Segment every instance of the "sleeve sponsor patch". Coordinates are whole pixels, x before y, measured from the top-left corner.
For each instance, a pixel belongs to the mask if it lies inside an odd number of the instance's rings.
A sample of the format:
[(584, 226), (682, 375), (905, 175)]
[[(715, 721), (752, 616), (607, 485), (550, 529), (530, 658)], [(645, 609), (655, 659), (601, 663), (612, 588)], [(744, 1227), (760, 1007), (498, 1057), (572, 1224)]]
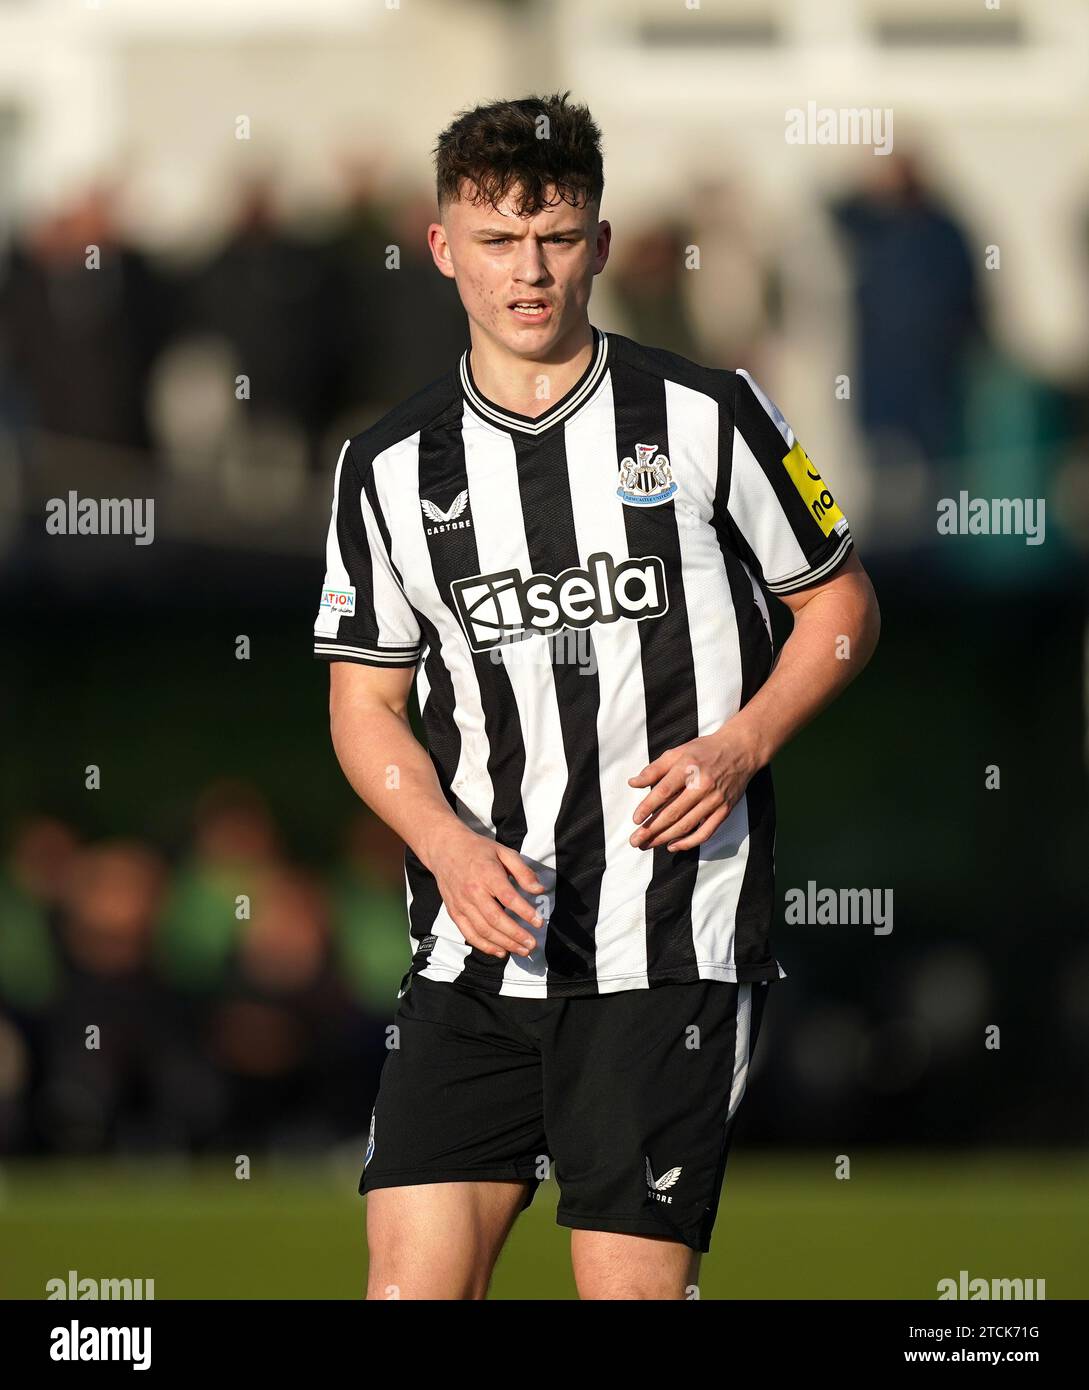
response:
[(846, 520), (821, 476), (798, 441), (796, 440), (793, 447), (784, 457), (782, 462), (812, 516), (826, 537), (834, 530), (840, 535), (846, 528)]
[(348, 617), (354, 616), (356, 591), (354, 585), (344, 589), (325, 588), (322, 592), (320, 608), (338, 615)]

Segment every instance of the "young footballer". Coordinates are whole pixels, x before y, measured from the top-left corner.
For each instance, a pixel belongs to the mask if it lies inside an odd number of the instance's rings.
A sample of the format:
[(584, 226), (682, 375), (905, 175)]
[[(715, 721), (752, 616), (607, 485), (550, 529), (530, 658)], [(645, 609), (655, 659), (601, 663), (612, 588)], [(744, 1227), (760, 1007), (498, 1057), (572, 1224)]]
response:
[[(561, 95), (491, 103), (458, 116), (436, 143), (438, 218), (427, 231), (436, 269), (456, 282), (472, 344), (450, 370), (343, 445), (337, 463), (314, 655), (331, 663), (330, 716), (335, 753), (354, 790), (403, 839), (412, 959), (401, 988), (358, 1190), (368, 1196), (369, 1298), (483, 1299), (504, 1240), (544, 1176), (555, 1175), (580, 1298), (689, 1297), (714, 1226), (730, 1143), (771, 984), (786, 975), (772, 951), (774, 810), (770, 763), (776, 752), (861, 671), (878, 640), (878, 608), (842, 510), (783, 415), (746, 370), (709, 367), (599, 328), (589, 320), (591, 288), (610, 256), (599, 132), (589, 112)], [(792, 609), (794, 630), (776, 655), (768, 617), (768, 593)], [(407, 713), (414, 681), (427, 748), (415, 739)]]

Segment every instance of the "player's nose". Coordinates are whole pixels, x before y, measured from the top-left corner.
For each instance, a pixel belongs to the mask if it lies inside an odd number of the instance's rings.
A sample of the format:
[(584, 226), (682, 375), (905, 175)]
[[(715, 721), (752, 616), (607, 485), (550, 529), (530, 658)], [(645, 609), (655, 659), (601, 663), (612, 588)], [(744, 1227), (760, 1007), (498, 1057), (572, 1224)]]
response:
[(537, 284), (548, 275), (544, 258), (537, 243), (527, 237), (520, 245), (513, 273), (516, 284)]

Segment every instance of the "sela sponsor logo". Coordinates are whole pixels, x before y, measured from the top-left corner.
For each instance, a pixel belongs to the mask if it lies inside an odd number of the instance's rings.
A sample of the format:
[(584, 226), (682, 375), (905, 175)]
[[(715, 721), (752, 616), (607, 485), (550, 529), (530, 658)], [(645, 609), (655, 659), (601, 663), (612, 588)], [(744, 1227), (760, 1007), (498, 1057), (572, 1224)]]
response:
[(1044, 544), (1046, 528), (1045, 499), (998, 498), (994, 499), (969, 498), (967, 491), (961, 490), (958, 499), (944, 498), (937, 503), (937, 530), (940, 535), (1012, 535), (1024, 536), (1026, 545)]
[(624, 618), (638, 621), (663, 615), (668, 609), (664, 567), (660, 556), (633, 557), (616, 563), (608, 552), (596, 552), (588, 557), (587, 568), (572, 567), (557, 575), (541, 573), (524, 578), (517, 569), (453, 580), (450, 587), (456, 610), (474, 652), (486, 651), (515, 634), (549, 633), (565, 627), (584, 629), (595, 623), (609, 623)]
[(667, 1195), (677, 1182), (682, 1172), (682, 1167), (678, 1166), (668, 1169), (663, 1175), (656, 1179), (653, 1174), (649, 1157), (645, 1156), (645, 1167), (648, 1197), (655, 1201), (668, 1204), (672, 1203), (672, 1195)]
[(93, 1326), (81, 1327), (78, 1321), (73, 1320), (69, 1325), (51, 1328), (50, 1358), (56, 1361), (131, 1361), (133, 1370), (145, 1370), (151, 1367), (151, 1327), (105, 1327)]
[(635, 506), (659, 505), (669, 500), (677, 492), (677, 484), (673, 479), (669, 459), (665, 456), (657, 453), (658, 445), (636, 443), (636, 459), (629, 456), (622, 459), (619, 465), (619, 482), (616, 493), (625, 504)]
[(52, 535), (132, 535), (136, 545), (148, 545), (154, 541), (154, 498), (80, 498), (75, 490), (69, 490), (66, 498), (50, 498), (46, 504), (46, 533)]
[(425, 527), (425, 535), (431, 535), (455, 529), (471, 528), (471, 518), (461, 519), (468, 506), (470, 494), (466, 488), (458, 493), (449, 509), (445, 511), (429, 499), (420, 497), (421, 509), (432, 525)]
[(937, 1280), (938, 1301), (949, 1299), (974, 1300), (1045, 1300), (1045, 1279), (995, 1278), (970, 1277), (968, 1271), (960, 1270), (959, 1278), (947, 1277)]
[(791, 888), (785, 894), (785, 921), (792, 925), (873, 925), (873, 935), (887, 935), (893, 931), (893, 889), (819, 888), (811, 879), (805, 889)]
[(804, 145), (872, 145), (875, 156), (889, 155), (893, 149), (893, 112), (891, 108), (840, 108), (820, 107), (811, 99), (804, 108), (788, 108), (785, 113), (785, 139), (787, 144)]
[(51, 1277), (46, 1284), (46, 1300), (65, 1299), (110, 1300), (154, 1300), (154, 1279), (97, 1279), (90, 1277), (81, 1278), (75, 1270), (68, 1270), (67, 1281), (62, 1277)]
[(340, 616), (352, 617), (355, 612), (356, 591), (354, 585), (344, 589), (325, 588), (322, 592), (320, 608), (334, 613)]

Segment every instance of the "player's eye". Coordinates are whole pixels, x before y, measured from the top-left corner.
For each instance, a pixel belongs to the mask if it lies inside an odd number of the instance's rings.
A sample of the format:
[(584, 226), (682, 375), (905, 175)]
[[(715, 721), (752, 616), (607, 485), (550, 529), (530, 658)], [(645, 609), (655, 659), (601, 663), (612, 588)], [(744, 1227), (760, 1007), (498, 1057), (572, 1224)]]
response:
[[(574, 244), (574, 238), (565, 236), (556, 236), (554, 237), (545, 238), (546, 241), (565, 245)], [(497, 245), (504, 244), (510, 241), (510, 237), (492, 237), (485, 240), (485, 245)]]

